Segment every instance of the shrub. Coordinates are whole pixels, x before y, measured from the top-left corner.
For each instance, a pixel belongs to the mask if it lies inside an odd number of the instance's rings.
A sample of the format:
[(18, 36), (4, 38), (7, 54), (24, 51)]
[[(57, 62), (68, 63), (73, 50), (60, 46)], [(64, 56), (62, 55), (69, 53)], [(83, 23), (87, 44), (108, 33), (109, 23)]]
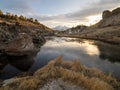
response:
[(88, 68), (80, 64), (81, 63), (77, 60), (73, 62), (67, 61), (62, 61), (62, 57), (59, 57), (52, 61), (51, 61), (44, 67), (35, 72), (35, 74), (33, 76), (29, 77), (24, 77), (16, 79), (15, 81), (4, 87), (5, 88), (9, 88), (5, 90), (16, 90), (16, 88), (20, 88), (17, 90), (35, 90), (40, 89), (40, 87), (44, 86), (48, 81), (53, 80), (59, 79), (65, 82), (79, 86), (83, 88), (85, 88), (85, 90), (120, 90), (120, 82), (115, 79), (115, 78), (110, 75), (107, 75), (101, 71), (97, 69)]

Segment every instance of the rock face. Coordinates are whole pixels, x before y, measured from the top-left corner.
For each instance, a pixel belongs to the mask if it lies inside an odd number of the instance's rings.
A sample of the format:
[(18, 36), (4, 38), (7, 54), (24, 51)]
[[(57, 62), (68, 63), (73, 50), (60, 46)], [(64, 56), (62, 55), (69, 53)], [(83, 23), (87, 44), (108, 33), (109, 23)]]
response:
[(3, 30), (0, 30), (0, 43), (7, 43), (8, 41), (12, 39), (12, 35), (11, 35), (7, 32)]
[(12, 41), (9, 43), (8, 44), (6, 47), (5, 52), (7, 55), (24, 55), (26, 52), (26, 55), (28, 51), (33, 51), (31, 50), (35, 49), (34, 45), (32, 41), (32, 38), (28, 35), (24, 33), (20, 33), (17, 38)]
[(107, 10), (103, 12), (102, 17), (103, 19), (107, 18), (111, 16), (111, 12), (108, 10)]
[(112, 11), (107, 10), (103, 12), (102, 16), (102, 20), (97, 24), (99, 26), (97, 27), (102, 27), (113, 26), (120, 25), (120, 8), (116, 8), (118, 9), (115, 9)]

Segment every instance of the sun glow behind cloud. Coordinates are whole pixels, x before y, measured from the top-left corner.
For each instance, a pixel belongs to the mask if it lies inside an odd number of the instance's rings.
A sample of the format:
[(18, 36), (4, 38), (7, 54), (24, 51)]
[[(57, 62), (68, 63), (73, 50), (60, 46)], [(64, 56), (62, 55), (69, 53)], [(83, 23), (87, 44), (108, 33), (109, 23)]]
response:
[(88, 22), (85, 24), (89, 26), (94, 24), (98, 22), (102, 19), (102, 16), (100, 14), (98, 15), (89, 16), (87, 17), (88, 21)]
[(41, 23), (48, 25), (47, 26), (53, 27), (54, 25), (59, 26), (60, 25), (70, 27), (74, 27), (78, 25), (85, 25), (89, 26), (94, 24), (100, 21), (102, 18), (101, 14), (97, 15), (94, 15), (86, 17), (86, 20), (72, 20), (68, 19), (68, 20), (65, 18), (61, 18), (61, 20), (57, 19), (59, 20), (53, 20), (55, 19), (50, 20), (46, 20)]

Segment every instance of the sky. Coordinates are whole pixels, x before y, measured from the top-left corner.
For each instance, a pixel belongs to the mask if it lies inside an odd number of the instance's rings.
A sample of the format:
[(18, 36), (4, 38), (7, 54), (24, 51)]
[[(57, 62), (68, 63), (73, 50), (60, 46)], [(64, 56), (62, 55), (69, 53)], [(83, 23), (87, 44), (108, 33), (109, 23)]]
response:
[(47, 26), (52, 28), (59, 25), (64, 26), (72, 27), (78, 25), (91, 25), (97, 23), (102, 17), (102, 12), (105, 10), (110, 10), (114, 9), (118, 7), (120, 7), (120, 0), (1, 0), (0, 4), (0, 8), (4, 13), (9, 12), (19, 15), (23, 15), (27, 17), (32, 17), (38, 19), (40, 22), (41, 23)]

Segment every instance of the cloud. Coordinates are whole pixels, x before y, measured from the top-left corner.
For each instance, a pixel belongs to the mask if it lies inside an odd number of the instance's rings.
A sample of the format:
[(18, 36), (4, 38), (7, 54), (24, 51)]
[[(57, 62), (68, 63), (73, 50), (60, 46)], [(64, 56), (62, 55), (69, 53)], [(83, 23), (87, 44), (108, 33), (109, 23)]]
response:
[[(0, 3), (0, 7), (6, 8), (5, 9), (5, 11), (7, 11), (17, 14), (21, 15), (20, 14), (24, 15), (28, 17), (33, 17), (37, 19), (42, 23), (51, 27), (53, 27), (59, 25), (63, 25), (74, 26), (80, 24), (84, 24), (89, 25), (89, 24), (99, 20), (101, 19), (101, 15), (102, 11), (106, 10), (107, 9), (111, 10), (112, 9), (117, 7), (120, 6), (120, 1), (118, 0), (86, 0), (84, 1), (86, 2), (82, 3), (81, 0), (74, 0), (78, 3), (81, 3), (84, 5), (79, 4), (81, 5), (81, 6), (79, 10), (69, 13), (58, 15), (41, 15), (39, 12), (38, 14), (36, 13), (40, 11), (38, 10), (39, 6), (35, 7), (36, 3), (39, 3), (43, 0), (34, 0), (36, 1), (30, 0), (15, 0), (7, 1), (9, 0), (4, 0)], [(94, 19), (93, 17), (91, 18), (89, 17), (93, 16), (98, 17)], [(45, 10), (49, 7), (48, 5)], [(90, 21), (93, 19), (95, 21)], [(75, 3), (74, 7), (76, 5)], [(73, 6), (72, 4), (71, 7)], [(36, 10), (34, 9), (37, 8)], [(34, 6), (33, 4), (34, 2)], [(40, 10), (42, 10), (41, 8)], [(71, 1), (72, 3), (72, 0)]]
[(93, 1), (91, 0), (91, 2), (86, 3), (87, 4), (83, 6), (85, 7), (81, 7), (80, 10), (79, 10), (75, 12), (65, 14), (61, 15), (54, 16), (50, 15), (39, 15), (33, 16), (36, 18), (45, 24), (46, 24), (52, 27), (51, 23), (52, 24), (53, 22), (53, 28), (54, 26), (54, 25), (61, 24), (66, 25), (64, 24), (69, 25), (76, 25), (74, 24), (75, 22), (77, 26), (77, 24), (83, 24), (81, 23), (85, 24), (89, 24), (93, 22), (92, 20), (92, 22), (88, 22), (91, 20), (87, 18), (91, 16), (96, 16), (94, 15), (98, 16), (99, 14), (99, 18), (95, 18), (97, 19), (99, 19), (94, 21), (98, 21), (100, 19), (102, 19), (100, 17), (102, 13), (103, 11), (107, 9), (110, 10), (119, 6), (120, 6), (120, 4), (119, 0), (100, 0), (96, 2), (92, 2)]
[[(24, 14), (24, 15), (32, 13), (33, 11), (32, 7), (31, 7), (27, 1), (29, 0), (23, 1), (25, 0), (11, 0), (13, 1), (4, 0), (3, 2), (2, 0), (3, 9), (4, 7), (5, 11), (14, 12), (12, 13), (19, 14)], [(30, 0), (30, 1), (31, 1), (32, 0)]]

